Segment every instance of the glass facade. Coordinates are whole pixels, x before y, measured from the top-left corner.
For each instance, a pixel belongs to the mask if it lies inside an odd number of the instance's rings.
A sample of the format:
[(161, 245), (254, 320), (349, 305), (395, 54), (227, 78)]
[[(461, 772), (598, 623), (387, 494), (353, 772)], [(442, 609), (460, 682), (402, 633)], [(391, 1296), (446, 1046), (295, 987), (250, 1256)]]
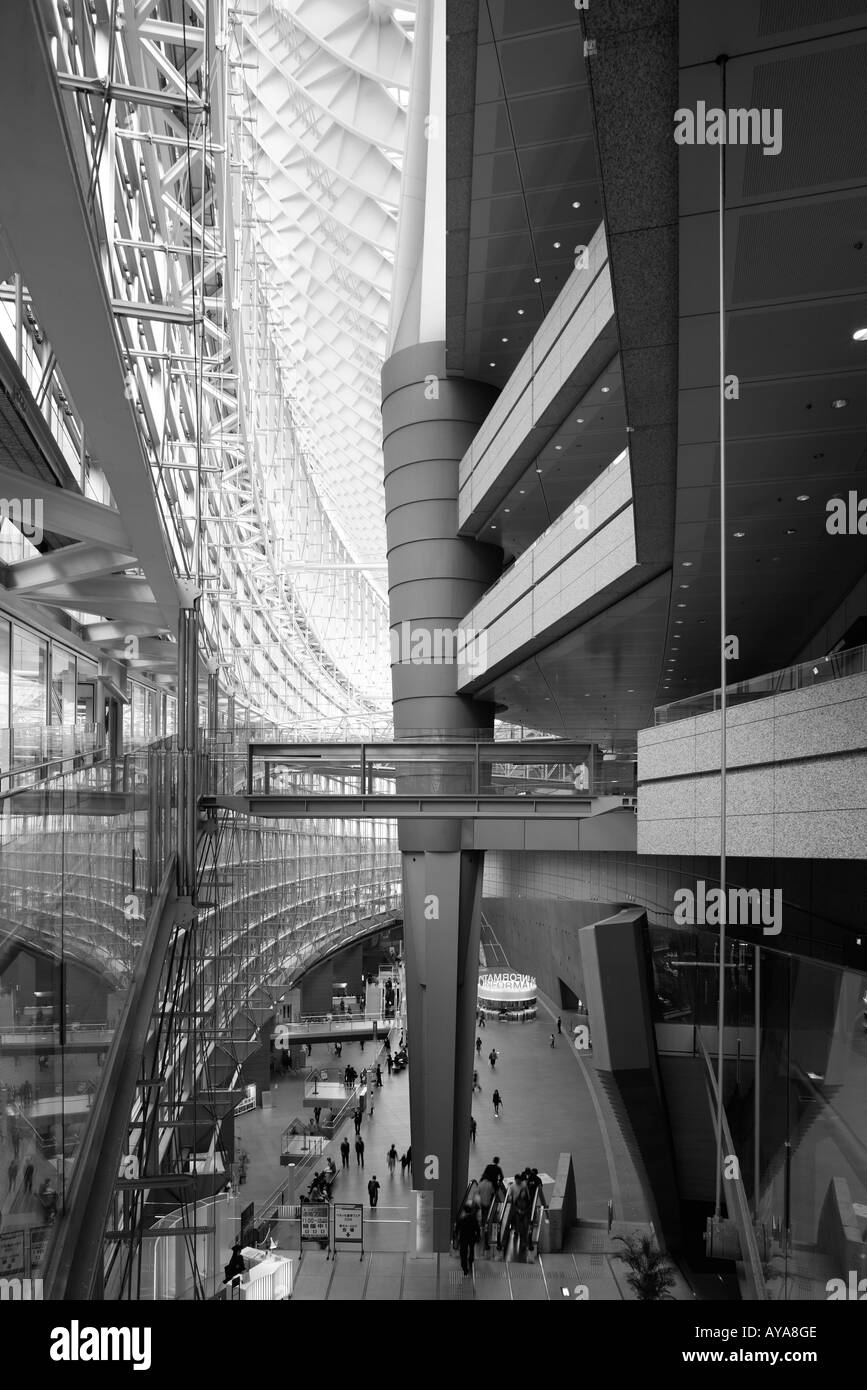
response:
[[(724, 1108), (745, 1196), (749, 1204), (752, 1230), (741, 1234), (752, 1238), (770, 1299), (827, 1299), (827, 1281), (856, 1268), (864, 1278), (867, 1243), (867, 976), (740, 941), (727, 946), (724, 1054)], [(718, 1032), (718, 943), (712, 934), (651, 928), (658, 1045), (661, 1055), (696, 1051), (696, 1031), (710, 1054), (716, 1056)], [(723, 1183), (729, 1217), (733, 1215), (729, 1183)], [(852, 1225), (852, 1212), (862, 1214), (856, 1230)]]

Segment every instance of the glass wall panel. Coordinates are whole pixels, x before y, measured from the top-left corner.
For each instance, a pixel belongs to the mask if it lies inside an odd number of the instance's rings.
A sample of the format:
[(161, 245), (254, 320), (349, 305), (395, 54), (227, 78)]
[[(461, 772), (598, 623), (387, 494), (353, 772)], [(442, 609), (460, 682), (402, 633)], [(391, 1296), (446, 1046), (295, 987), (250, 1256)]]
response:
[(76, 673), (76, 657), (72, 652), (53, 644), (51, 657), (50, 724), (73, 725), (76, 721), (77, 692)]
[(10, 623), (4, 620), (0, 620), (0, 729), (7, 729), (10, 723), (9, 714), (10, 705), (9, 701), (10, 669)]
[(41, 728), (47, 723), (47, 642), (17, 627), (13, 628), (12, 657), (12, 722), (15, 727), (28, 725)]

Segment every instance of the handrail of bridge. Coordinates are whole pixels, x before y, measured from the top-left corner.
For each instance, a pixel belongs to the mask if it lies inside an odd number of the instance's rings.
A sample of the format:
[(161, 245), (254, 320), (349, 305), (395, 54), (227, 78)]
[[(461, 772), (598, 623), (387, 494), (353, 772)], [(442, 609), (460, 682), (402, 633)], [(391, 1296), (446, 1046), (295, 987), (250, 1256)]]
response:
[[(605, 795), (630, 796), (635, 788), (634, 760), (626, 749), (606, 753), (591, 740), (557, 739), (511, 740), (411, 740), (404, 738), (391, 743), (287, 743), (274, 741), (250, 742), (244, 752), (233, 753), (229, 764), (209, 781), (209, 796), (267, 798), (300, 804), (308, 801), (313, 815), (316, 801), (390, 799), (422, 795), (451, 797), (457, 802), (470, 797), (495, 804), (519, 798), (541, 802), (563, 798), (575, 803)], [(246, 762), (246, 789), (243, 785), (242, 759)]]
[(325, 1027), (328, 1031), (352, 1031), (352, 1025), (373, 1023), (382, 1026), (384, 1032), (389, 1022), (388, 1017), (381, 1011), (370, 1013), (356, 1013), (346, 1014), (336, 1013), (305, 1015), (297, 1020), (280, 1020), (275, 1023), (275, 1034), (281, 1030), (315, 1031)]

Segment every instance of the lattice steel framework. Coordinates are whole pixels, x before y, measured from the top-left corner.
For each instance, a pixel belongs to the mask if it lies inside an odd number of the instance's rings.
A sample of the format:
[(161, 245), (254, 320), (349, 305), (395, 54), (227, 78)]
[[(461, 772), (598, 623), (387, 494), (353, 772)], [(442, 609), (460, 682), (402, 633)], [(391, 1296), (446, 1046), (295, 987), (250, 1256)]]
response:
[[(243, 10), (210, 0), (44, 0), (75, 153), (94, 224), (139, 427), (176, 572), (202, 587), (203, 654), (219, 669), (223, 688), (260, 716), (278, 721), (375, 713), (389, 706), (386, 603), (370, 568), (384, 555), (379, 488), (378, 391), (404, 121), (400, 92), (408, 82), (410, 37), (386, 5), (360, 6), (351, 26), (330, 32), (323, 4), (249, 3)], [(285, 108), (275, 109), (276, 91), (289, 92)]]

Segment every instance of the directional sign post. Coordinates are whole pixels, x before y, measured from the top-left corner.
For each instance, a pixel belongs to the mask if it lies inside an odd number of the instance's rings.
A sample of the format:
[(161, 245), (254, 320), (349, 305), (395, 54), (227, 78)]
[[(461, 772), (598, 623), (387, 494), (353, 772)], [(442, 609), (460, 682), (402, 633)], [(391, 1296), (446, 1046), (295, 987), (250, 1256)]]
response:
[(351, 1204), (335, 1203), (333, 1210), (333, 1245), (335, 1254), (338, 1241), (342, 1244), (358, 1244), (360, 1248), (360, 1260), (363, 1259), (364, 1250), (363, 1245), (363, 1204)]

